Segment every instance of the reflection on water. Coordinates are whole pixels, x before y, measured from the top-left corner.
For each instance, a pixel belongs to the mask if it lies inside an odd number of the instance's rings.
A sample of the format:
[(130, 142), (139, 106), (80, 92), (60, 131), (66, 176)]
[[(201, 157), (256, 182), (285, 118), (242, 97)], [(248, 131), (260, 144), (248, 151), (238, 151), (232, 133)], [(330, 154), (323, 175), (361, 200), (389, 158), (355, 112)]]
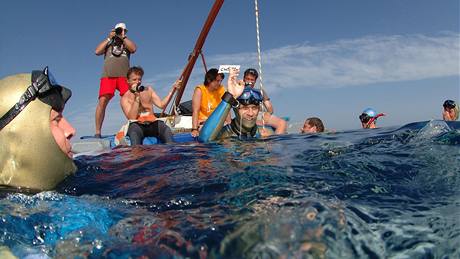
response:
[(427, 123), (414, 123), (401, 127), (318, 135), (288, 135), (275, 137), (265, 140), (242, 142), (235, 140), (206, 144), (159, 145), (117, 149), (104, 155), (79, 157), (77, 161), (79, 169), (76, 175), (66, 180), (56, 191), (33, 194), (11, 193), (4, 189), (0, 203), (0, 254), (5, 250), (19, 257), (34, 256), (40, 257), (125, 258), (131, 257), (254, 258), (382, 258), (390, 257), (411, 258), (460, 258), (460, 124), (434, 121)]

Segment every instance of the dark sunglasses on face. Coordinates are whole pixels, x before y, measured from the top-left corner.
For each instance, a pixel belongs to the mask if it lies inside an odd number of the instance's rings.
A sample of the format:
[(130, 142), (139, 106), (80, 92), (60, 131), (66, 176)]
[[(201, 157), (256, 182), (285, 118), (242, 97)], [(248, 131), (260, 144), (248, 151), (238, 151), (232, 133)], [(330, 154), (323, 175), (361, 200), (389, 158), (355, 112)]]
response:
[(443, 105), (444, 108), (454, 109), (456, 106), (456, 105), (455, 101), (451, 100), (446, 100)]

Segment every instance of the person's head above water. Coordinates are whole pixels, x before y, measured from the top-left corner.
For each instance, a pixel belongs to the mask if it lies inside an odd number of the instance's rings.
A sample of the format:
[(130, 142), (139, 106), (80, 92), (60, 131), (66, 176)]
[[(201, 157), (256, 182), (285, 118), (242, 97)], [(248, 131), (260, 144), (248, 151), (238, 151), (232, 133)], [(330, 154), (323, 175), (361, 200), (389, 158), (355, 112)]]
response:
[(455, 101), (451, 100), (446, 100), (443, 104), (443, 120), (448, 121), (453, 121), (458, 120), (459, 116), (459, 107), (457, 103)]
[(324, 132), (325, 128), (324, 129), (324, 125), (320, 118), (314, 117), (310, 117), (305, 120), (303, 127), (302, 127), (300, 132), (303, 133), (313, 133)]
[(260, 105), (263, 99), (260, 91), (249, 86), (245, 86), (245, 87), (241, 95), (237, 99), (239, 104), (235, 111), (236, 119), (241, 122), (242, 126), (249, 128), (254, 127), (256, 123), (257, 117), (260, 110)]
[(77, 171), (72, 159), (70, 139), (75, 133), (75, 129), (70, 125), (62, 115), (65, 104), (71, 96), (71, 91), (63, 86), (58, 85), (46, 67), (43, 71), (34, 71), (30, 74), (19, 74), (6, 77), (0, 80), (0, 140), (1, 144), (0, 151), (0, 185), (4, 185), (44, 190), (52, 189), (68, 175)]
[(376, 128), (376, 121), (378, 117), (385, 116), (385, 115), (386, 114), (382, 113), (377, 114), (377, 113), (374, 109), (370, 108), (366, 108), (359, 117), (360, 120), (362, 125), (362, 128)]

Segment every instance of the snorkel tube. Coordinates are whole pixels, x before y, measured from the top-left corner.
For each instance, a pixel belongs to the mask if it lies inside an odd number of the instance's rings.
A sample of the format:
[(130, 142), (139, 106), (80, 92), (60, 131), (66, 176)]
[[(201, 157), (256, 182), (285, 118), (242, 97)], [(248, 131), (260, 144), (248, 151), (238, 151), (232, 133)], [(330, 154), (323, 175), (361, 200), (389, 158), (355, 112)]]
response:
[(383, 113), (381, 113), (377, 114), (375, 117), (371, 117), (366, 125), (366, 128), (370, 128), (368, 127), (378, 118), (382, 116), (383, 116), (387, 115)]
[(226, 118), (232, 106), (236, 108), (239, 104), (229, 92), (225, 92), (220, 103), (206, 121), (201, 130), (198, 139), (199, 142), (207, 142), (215, 140), (220, 132), (222, 128)]

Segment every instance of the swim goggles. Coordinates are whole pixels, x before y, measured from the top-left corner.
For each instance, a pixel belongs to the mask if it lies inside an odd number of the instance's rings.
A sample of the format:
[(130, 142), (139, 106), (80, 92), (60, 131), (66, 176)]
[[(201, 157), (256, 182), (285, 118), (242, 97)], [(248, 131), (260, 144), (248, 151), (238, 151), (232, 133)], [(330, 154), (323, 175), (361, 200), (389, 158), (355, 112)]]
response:
[(29, 103), (37, 98), (41, 101), (49, 105), (58, 112), (62, 112), (66, 102), (71, 96), (71, 90), (59, 85), (51, 73), (49, 72), (48, 67), (45, 67), (43, 71), (37, 70), (32, 71), (31, 84), (21, 96), (16, 104), (0, 118), (0, 130), (10, 123)]
[(456, 106), (456, 105), (455, 101), (451, 100), (446, 100), (443, 105), (444, 108), (454, 109)]
[(237, 99), (240, 104), (246, 105), (251, 104), (258, 105), (263, 101), (263, 97), (261, 93), (258, 89), (253, 89), (253, 88), (249, 86), (245, 86), (245, 87), (241, 96)]

